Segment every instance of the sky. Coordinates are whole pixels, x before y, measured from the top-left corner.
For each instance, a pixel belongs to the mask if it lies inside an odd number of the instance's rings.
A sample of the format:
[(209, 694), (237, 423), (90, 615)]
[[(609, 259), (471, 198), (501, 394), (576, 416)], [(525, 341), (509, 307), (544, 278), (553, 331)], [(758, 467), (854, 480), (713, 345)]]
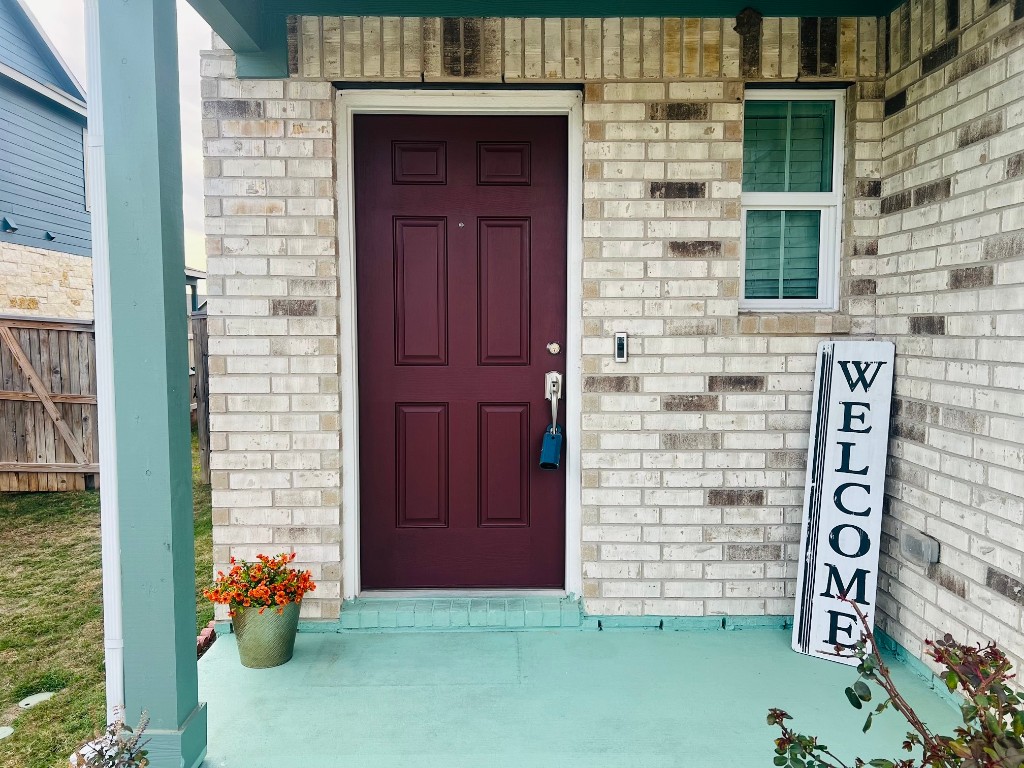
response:
[[(203, 227), (203, 177), (199, 51), (210, 47), (211, 35), (209, 27), (185, 0), (177, 0), (181, 102), (183, 179), (183, 204), (185, 227), (185, 260), (187, 265), (205, 269), (206, 260)], [(89, 91), (86, 72), (84, 0), (27, 0), (27, 5), (80, 83)]]

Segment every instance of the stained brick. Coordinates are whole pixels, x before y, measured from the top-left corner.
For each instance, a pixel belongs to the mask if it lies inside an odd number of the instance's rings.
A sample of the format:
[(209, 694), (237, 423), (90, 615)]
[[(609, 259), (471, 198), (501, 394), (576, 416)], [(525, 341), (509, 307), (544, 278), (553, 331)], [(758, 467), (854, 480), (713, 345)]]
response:
[(720, 330), (719, 322), (715, 319), (677, 319), (666, 322), (665, 333), (669, 336), (694, 336), (717, 335)]
[(943, 335), (946, 333), (945, 320), (945, 316), (929, 315), (922, 315), (909, 317), (910, 333), (916, 335)]
[(662, 403), (664, 411), (714, 411), (719, 409), (719, 397), (711, 395), (668, 395), (662, 398)]
[(626, 376), (609, 375), (605, 376), (584, 376), (584, 392), (619, 392), (640, 392), (640, 380), (638, 376)]
[(443, 65), (445, 74), (449, 76), (459, 76), (463, 75), (461, 49), (461, 26), (459, 18), (445, 17), (442, 21), (442, 43)]
[(1024, 152), (1019, 152), (1007, 158), (1006, 165), (1006, 174), (1007, 178), (1013, 178), (1024, 175)]
[(761, 51), (763, 28), (763, 17), (757, 10), (747, 7), (737, 17), (734, 29), (740, 36), (740, 67), (741, 75), (745, 77), (759, 77), (761, 73)]
[(884, 116), (889, 117), (903, 110), (907, 105), (907, 95), (905, 90), (893, 95), (885, 100), (884, 105)]
[(700, 432), (670, 432), (661, 434), (660, 441), (662, 449), (679, 450), (713, 450), (721, 448), (722, 442), (722, 433), (698, 431)]
[(894, 419), (892, 426), (892, 432), (895, 437), (914, 441), (922, 444), (926, 443), (926, 429), (924, 425), (899, 419)]
[(289, 75), (297, 75), (299, 70), (298, 60), (299, 56), (298, 50), (299, 34), (299, 16), (290, 14), (287, 18), (287, 37), (288, 59), (288, 67)]
[(908, 189), (885, 197), (881, 201), (881, 214), (889, 214), (901, 211), (911, 207), (912, 203), (912, 194)]
[(480, 18), (468, 18), (463, 19), (463, 76), (478, 76), (481, 72), (482, 53), (481, 42), (481, 30), (482, 22)]
[(982, 256), (987, 260), (995, 260), (1015, 257), (1024, 254), (1024, 233), (1014, 233), (995, 237), (986, 238)]
[(948, 567), (939, 563), (934, 563), (929, 566), (927, 574), (929, 579), (936, 582), (940, 586), (962, 598), (966, 598), (966, 583), (963, 577), (953, 571)]
[(921, 62), (922, 74), (926, 75), (934, 71), (943, 66), (957, 56), (959, 52), (959, 37), (954, 37), (930, 51), (922, 56)]
[(709, 103), (703, 102), (656, 102), (650, 104), (648, 113), (651, 120), (692, 121), (700, 121), (709, 119), (710, 113)]
[(900, 398), (895, 398), (892, 402), (892, 416), (895, 418), (902, 416), (912, 420), (923, 421), (927, 420), (928, 414), (927, 404), (918, 402), (905, 400)]
[(308, 299), (275, 299), (271, 301), (271, 314), (275, 316), (283, 316), (306, 317), (317, 315), (317, 304), (316, 300)]
[(951, 270), (949, 278), (949, 288), (953, 290), (959, 289), (985, 287), (993, 285), (993, 268), (990, 266), (976, 266), (972, 267), (960, 268)]
[(650, 182), (650, 197), (655, 199), (705, 198), (707, 193), (707, 183), (702, 181), (676, 181), (672, 182)]
[(799, 70), (801, 75), (818, 75), (818, 49), (819, 19), (815, 17), (801, 17), (799, 21)]
[(708, 494), (708, 506), (763, 506), (765, 502), (765, 491), (761, 489), (709, 489)]
[(881, 181), (876, 179), (867, 179), (863, 180), (858, 180), (856, 186), (856, 193), (857, 197), (866, 198), (877, 198), (881, 197)]
[(970, 52), (955, 62), (950, 68), (947, 79), (947, 83), (952, 83), (959, 79), (984, 66), (989, 62), (990, 58), (989, 47), (983, 47)]
[(1024, 583), (1006, 573), (1001, 572), (991, 567), (987, 569), (986, 581), (986, 585), (990, 588), (1014, 602), (1019, 604), (1024, 605)]
[(982, 433), (985, 427), (986, 417), (981, 414), (950, 407), (943, 407), (941, 411), (940, 422), (942, 426), (961, 431), (976, 434)]
[(720, 258), (722, 255), (722, 245), (721, 241), (704, 240), (694, 240), (690, 241), (671, 241), (667, 244), (670, 256), (688, 258)]
[(959, 0), (945, 0), (946, 16), (946, 27), (947, 31), (952, 31), (959, 27)]
[(767, 455), (767, 467), (777, 469), (801, 469), (806, 467), (807, 451), (770, 451)]
[(951, 193), (951, 187), (952, 181), (949, 176), (921, 186), (913, 190), (913, 205), (918, 206), (927, 204), (948, 198)]
[(863, 81), (858, 84), (859, 90), (859, 96), (861, 100), (884, 100), (884, 81), (878, 80)]
[(737, 375), (738, 376), (709, 376), (709, 392), (749, 392), (764, 391), (766, 386), (765, 376)]
[(758, 544), (754, 545), (726, 545), (725, 559), (735, 561), (779, 561), (782, 557), (782, 545), (776, 544)]
[(878, 255), (878, 243), (877, 239), (873, 239), (867, 240), (863, 239), (859, 239), (854, 241), (853, 255), (857, 256), (862, 255)]
[(262, 101), (242, 99), (229, 99), (225, 100), (204, 100), (202, 110), (204, 118), (233, 119), (258, 119), (264, 117), (264, 105)]
[(877, 291), (877, 281), (872, 278), (853, 279), (850, 284), (850, 294), (856, 296), (875, 295)]
[(838, 40), (838, 17), (821, 17), (819, 25), (819, 76), (834, 76), (837, 70), (839, 49)]
[(984, 116), (961, 128), (957, 132), (956, 140), (958, 148), (962, 148), (986, 139), (1002, 131), (1003, 127), (1003, 116), (1001, 112), (995, 114)]

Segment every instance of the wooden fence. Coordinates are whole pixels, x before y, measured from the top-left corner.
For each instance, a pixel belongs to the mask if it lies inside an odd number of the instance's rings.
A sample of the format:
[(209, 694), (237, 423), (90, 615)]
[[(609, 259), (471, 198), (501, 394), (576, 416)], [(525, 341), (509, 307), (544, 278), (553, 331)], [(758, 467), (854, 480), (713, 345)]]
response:
[(191, 362), (194, 372), (191, 376), (192, 388), (192, 410), (196, 421), (199, 447), (200, 468), (203, 482), (210, 483), (210, 451), (209, 406), (208, 347), (207, 317), (205, 313), (193, 313), (190, 319)]
[(0, 318), (0, 491), (53, 491), (82, 489), (95, 486), (99, 473), (98, 450), (94, 331), (91, 323), (68, 321), (49, 321), (24, 318)]

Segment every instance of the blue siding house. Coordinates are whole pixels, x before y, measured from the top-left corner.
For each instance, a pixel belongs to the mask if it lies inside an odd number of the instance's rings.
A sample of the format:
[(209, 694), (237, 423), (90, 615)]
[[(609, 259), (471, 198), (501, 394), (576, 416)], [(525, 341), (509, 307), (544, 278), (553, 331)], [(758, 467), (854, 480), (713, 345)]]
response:
[(22, 0), (0, 0), (0, 313), (65, 318), (92, 319), (92, 302), (90, 218), (86, 181), (86, 104), (83, 90)]

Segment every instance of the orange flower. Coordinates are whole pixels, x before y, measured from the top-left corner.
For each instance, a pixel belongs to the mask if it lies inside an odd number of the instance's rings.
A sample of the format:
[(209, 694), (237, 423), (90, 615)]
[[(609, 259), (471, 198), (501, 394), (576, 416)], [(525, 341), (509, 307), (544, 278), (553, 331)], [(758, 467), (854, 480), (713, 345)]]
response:
[(255, 563), (230, 558), (231, 568), (227, 574), (219, 570), (212, 588), (203, 590), (203, 595), (212, 602), (229, 605), (229, 616), (233, 616), (238, 607), (256, 606), (261, 608), (274, 607), (281, 613), (284, 606), (292, 602), (299, 603), (307, 592), (313, 591), (316, 587), (309, 570), (301, 571), (289, 566), (296, 559), (297, 553), (291, 552), (272, 557), (264, 554), (258, 554)]

